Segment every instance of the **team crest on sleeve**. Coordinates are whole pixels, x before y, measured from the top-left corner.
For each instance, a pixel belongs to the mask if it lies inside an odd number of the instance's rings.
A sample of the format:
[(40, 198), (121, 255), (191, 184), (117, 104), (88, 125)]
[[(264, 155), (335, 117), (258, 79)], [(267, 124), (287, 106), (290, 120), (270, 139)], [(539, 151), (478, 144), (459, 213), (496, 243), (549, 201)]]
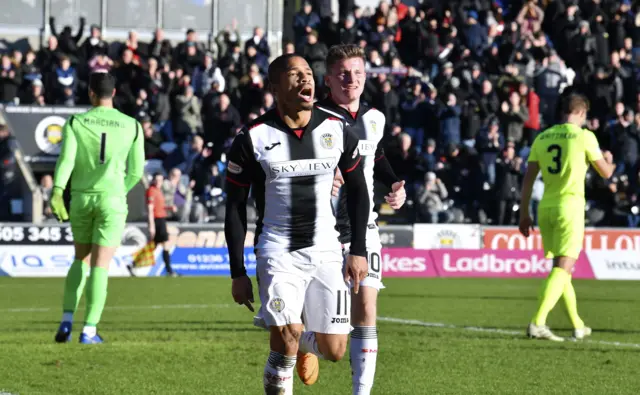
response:
[(373, 133), (377, 133), (377, 125), (376, 121), (372, 120), (370, 123), (370, 127)]
[(334, 136), (330, 133), (325, 133), (321, 135), (320, 143), (323, 148), (328, 149), (333, 149), (334, 147)]
[(359, 149), (356, 147), (352, 155), (352, 159), (354, 159), (358, 156), (359, 152)]
[(243, 169), (242, 167), (235, 163), (229, 160), (227, 168), (230, 173), (234, 174), (238, 174), (242, 173)]
[(283, 311), (285, 307), (285, 302), (280, 298), (275, 298), (273, 299), (272, 299), (269, 305), (272, 310), (279, 313)]

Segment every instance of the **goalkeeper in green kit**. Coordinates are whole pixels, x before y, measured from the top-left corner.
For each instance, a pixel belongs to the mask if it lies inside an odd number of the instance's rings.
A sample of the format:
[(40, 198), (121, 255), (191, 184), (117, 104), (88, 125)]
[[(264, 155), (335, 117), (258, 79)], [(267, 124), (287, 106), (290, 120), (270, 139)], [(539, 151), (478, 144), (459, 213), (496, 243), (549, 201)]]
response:
[[(141, 179), (144, 168), (144, 138), (142, 128), (137, 121), (113, 108), (113, 97), (115, 93), (115, 78), (107, 73), (95, 73), (90, 76), (89, 95), (93, 108), (87, 112), (71, 116), (64, 126), (61, 152), (57, 162), (54, 177), (54, 188), (51, 200), (52, 210), (60, 221), (70, 219), (74, 239), (75, 257), (65, 280), (62, 321), (54, 340), (59, 343), (69, 342), (71, 338), (73, 315), (77, 308), (86, 282), (86, 308), (85, 325), (79, 339), (82, 344), (102, 343), (103, 339), (97, 334), (96, 326), (100, 320), (107, 296), (108, 268), (117, 248), (120, 244), (128, 212), (126, 195)], [(71, 177), (70, 215), (67, 214), (63, 199), (63, 191)]]

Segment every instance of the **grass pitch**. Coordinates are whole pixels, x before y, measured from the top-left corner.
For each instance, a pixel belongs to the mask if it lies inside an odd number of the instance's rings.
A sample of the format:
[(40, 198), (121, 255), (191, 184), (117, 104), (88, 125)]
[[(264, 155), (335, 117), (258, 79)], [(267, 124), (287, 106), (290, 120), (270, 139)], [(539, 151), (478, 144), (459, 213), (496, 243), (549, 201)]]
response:
[[(640, 286), (635, 282), (574, 281), (582, 317), (595, 331), (590, 341), (557, 343), (529, 340), (524, 337), (524, 329), (535, 309), (540, 280), (468, 279), (385, 279), (386, 289), (380, 294), (379, 313), (383, 320), (379, 324), (380, 347), (374, 394), (640, 394)], [(54, 344), (53, 338), (61, 313), (63, 279), (28, 279), (0, 278), (0, 393), (21, 394), (262, 394), (262, 371), (268, 352), (267, 333), (252, 326), (252, 315), (246, 308), (232, 304), (229, 279), (223, 278), (111, 278), (107, 304), (99, 330), (108, 344), (84, 346), (77, 343), (81, 322), (76, 323), (73, 342), (65, 345)], [(346, 359), (337, 363), (321, 362), (320, 380), (314, 386), (304, 387), (296, 377), (295, 394), (351, 394), (350, 367)], [(570, 325), (565, 317), (561, 301), (548, 322), (560, 334), (568, 337)], [(85, 310), (80, 310), (76, 319), (82, 320)]]

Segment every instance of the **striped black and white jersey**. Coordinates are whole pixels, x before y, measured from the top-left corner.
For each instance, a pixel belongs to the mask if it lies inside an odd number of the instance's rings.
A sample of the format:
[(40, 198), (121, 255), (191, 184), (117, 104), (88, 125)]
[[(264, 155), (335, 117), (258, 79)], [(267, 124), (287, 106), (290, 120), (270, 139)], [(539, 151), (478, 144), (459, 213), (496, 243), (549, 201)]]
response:
[[(318, 107), (344, 120), (359, 138), (358, 150), (362, 157), (364, 173), (369, 197), (370, 211), (368, 222), (370, 224), (374, 223), (378, 216), (374, 209), (374, 180), (379, 180), (388, 187), (398, 180), (384, 155), (384, 151), (381, 143), (385, 127), (385, 117), (383, 113), (363, 103), (360, 104), (359, 109), (355, 114), (336, 104), (330, 97), (318, 103)], [(346, 189), (342, 188), (336, 202), (337, 221), (341, 243), (350, 243), (351, 236), (350, 223), (347, 211), (347, 196)]]
[[(336, 221), (331, 200), (333, 181), (337, 167), (344, 173), (359, 173), (364, 187), (364, 179), (360, 165), (361, 159), (358, 149), (358, 139), (354, 133), (349, 131), (344, 121), (331, 112), (314, 107), (309, 124), (304, 129), (292, 130), (282, 120), (276, 110), (269, 111), (244, 128), (235, 139), (228, 155), (227, 182), (228, 187), (252, 188), (258, 214), (255, 243), (256, 252), (262, 254), (285, 251), (289, 252), (317, 245), (324, 250), (340, 249), (339, 233), (336, 229)], [(227, 217), (225, 227), (234, 227)], [(366, 221), (362, 220), (362, 228), (366, 228)]]

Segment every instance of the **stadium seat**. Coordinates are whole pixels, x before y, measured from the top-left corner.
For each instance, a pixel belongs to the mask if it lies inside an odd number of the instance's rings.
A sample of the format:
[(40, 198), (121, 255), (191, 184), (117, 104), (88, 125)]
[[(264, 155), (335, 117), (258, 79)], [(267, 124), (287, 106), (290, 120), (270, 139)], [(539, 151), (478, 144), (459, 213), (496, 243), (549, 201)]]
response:
[(165, 152), (165, 153), (170, 154), (177, 148), (177, 144), (176, 144), (172, 142), (165, 142), (160, 145), (160, 149)]
[(153, 175), (154, 173), (159, 172), (163, 174), (165, 174), (165, 173), (162, 160), (152, 159), (151, 160), (147, 160), (145, 163), (145, 173), (149, 175)]

